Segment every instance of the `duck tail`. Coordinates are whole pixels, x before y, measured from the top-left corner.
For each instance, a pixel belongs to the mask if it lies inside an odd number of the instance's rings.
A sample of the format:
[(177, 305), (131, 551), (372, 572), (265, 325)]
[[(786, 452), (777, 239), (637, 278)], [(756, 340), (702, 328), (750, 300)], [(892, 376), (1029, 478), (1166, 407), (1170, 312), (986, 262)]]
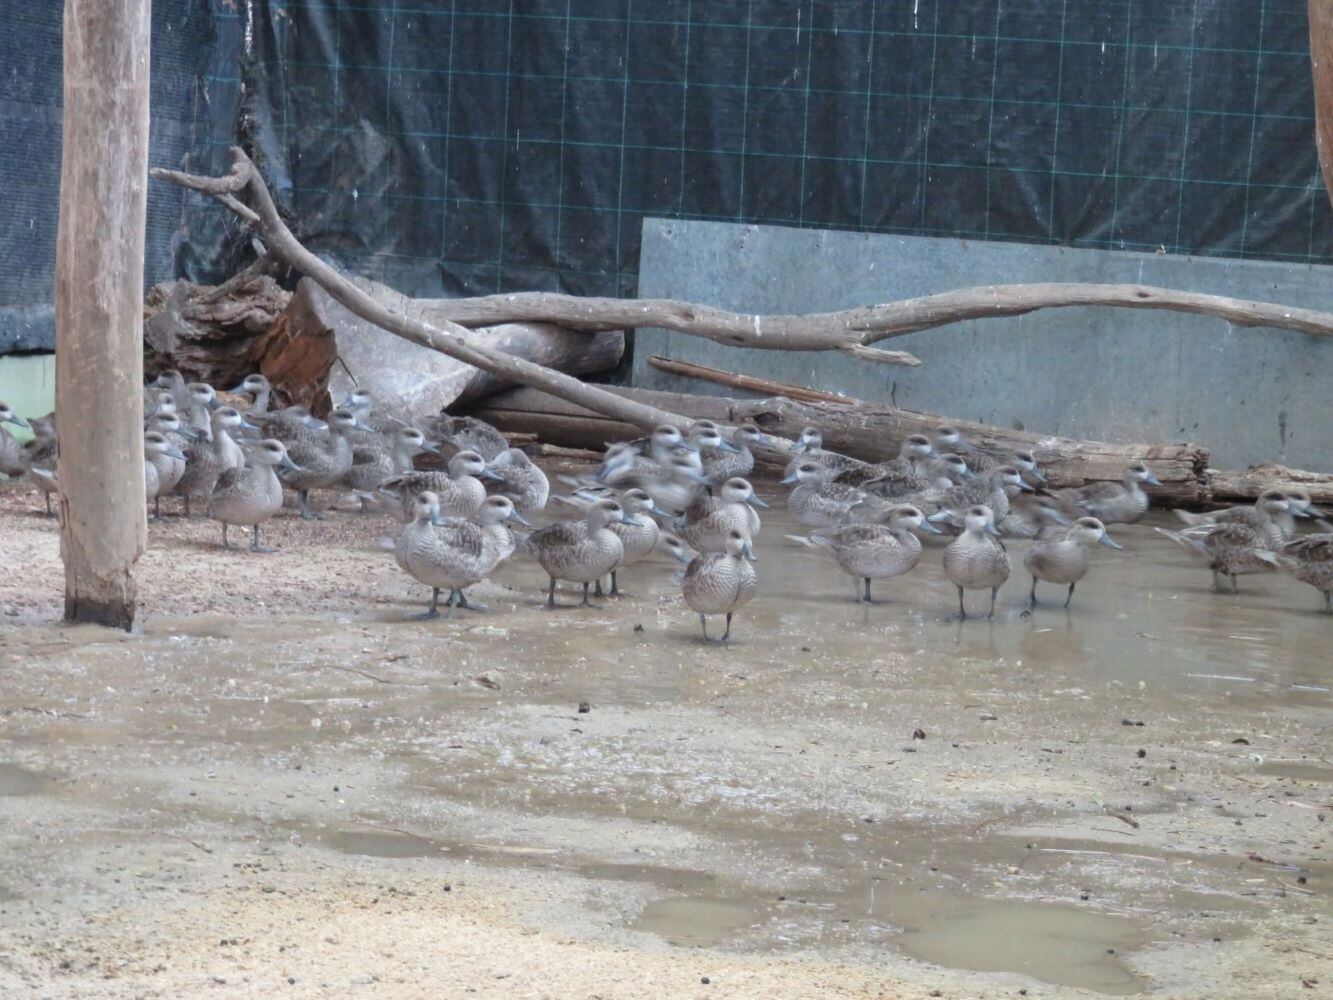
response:
[(1200, 540), (1184, 532), (1155, 527), (1154, 531), (1169, 539), (1192, 555), (1210, 561), (1212, 556)]
[(1212, 522), (1212, 516), (1206, 513), (1192, 512), (1177, 508), (1172, 511), (1177, 518), (1186, 525), (1191, 526), (1195, 526)]

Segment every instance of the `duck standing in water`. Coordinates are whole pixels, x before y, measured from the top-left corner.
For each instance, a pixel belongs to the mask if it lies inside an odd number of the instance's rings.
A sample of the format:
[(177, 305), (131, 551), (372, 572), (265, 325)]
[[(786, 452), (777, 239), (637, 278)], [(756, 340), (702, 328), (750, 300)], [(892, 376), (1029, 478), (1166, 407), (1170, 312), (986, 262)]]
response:
[(485, 610), (481, 605), (469, 604), (463, 591), (488, 576), (515, 548), (513, 536), (504, 522), (510, 519), (527, 525), (506, 496), (489, 497), (484, 503), (474, 519), (441, 517), (437, 495), (425, 490), (413, 499), (414, 518), (400, 533), (394, 545), (395, 557), (400, 567), (416, 580), (432, 587), (432, 598), (428, 611), (411, 617), (420, 620), (437, 618), (441, 589), (448, 589), (446, 617), (451, 617), (454, 608)]
[(1029, 600), (1029, 609), (1035, 608), (1037, 582), (1041, 581), (1068, 586), (1068, 595), (1063, 607), (1069, 608), (1076, 585), (1087, 573), (1089, 566), (1089, 548), (1099, 543), (1115, 549), (1124, 548), (1109, 536), (1102, 522), (1092, 516), (1078, 519), (1062, 532), (1055, 533), (1055, 537), (1041, 538), (1035, 541), (1024, 556), (1024, 564), (1033, 578)]
[(260, 525), (274, 516), (282, 508), (283, 486), (276, 473), (276, 468), (281, 466), (299, 472), (299, 468), (292, 461), (284, 444), (276, 439), (265, 439), (249, 449), (247, 465), (225, 470), (218, 477), (213, 491), (211, 508), (213, 517), (222, 523), (222, 548), (230, 549), (227, 536), (228, 525), (250, 526), (252, 530), (251, 552), (270, 553), (276, 551), (261, 544)]
[(995, 524), (993, 512), (986, 505), (975, 505), (964, 512), (964, 531), (944, 549), (943, 564), (945, 576), (958, 588), (960, 620), (967, 617), (964, 601), (965, 589), (991, 589), (991, 599), (988, 619), (993, 617), (998, 589), (1010, 576), (1010, 560)]
[(1321, 532), (1308, 535), (1286, 543), (1277, 553), (1278, 566), (1296, 579), (1314, 587), (1322, 593), (1326, 613), (1333, 615), (1333, 533)]
[(853, 578), (858, 602), (874, 603), (871, 597), (871, 579), (886, 579), (902, 575), (916, 567), (921, 557), (922, 545), (914, 532), (918, 531), (939, 534), (940, 530), (928, 521), (921, 509), (905, 503), (885, 513), (887, 523), (853, 523), (815, 530), (806, 540), (792, 535), (794, 540), (829, 548), (842, 571)]
[(584, 518), (578, 520), (560, 521), (534, 532), (524, 542), (549, 576), (547, 608), (556, 608), (555, 591), (558, 579), (582, 584), (583, 596), (581, 606), (590, 607), (589, 593), (591, 584), (615, 570), (623, 558), (624, 548), (620, 537), (608, 527), (613, 522), (630, 523), (620, 502), (612, 499), (601, 499), (590, 505)]
[(707, 615), (725, 614), (726, 630), (716, 642), (725, 643), (729, 638), (734, 611), (752, 599), (757, 591), (757, 576), (753, 565), (755, 561), (751, 539), (741, 530), (734, 530), (729, 533), (725, 552), (701, 554), (688, 564), (682, 580), (682, 591), (686, 604), (699, 615), (704, 641), (711, 642), (707, 632)]
[(1106, 525), (1117, 523), (1133, 524), (1140, 520), (1148, 510), (1149, 498), (1142, 485), (1163, 485), (1145, 463), (1139, 462), (1127, 467), (1120, 482), (1098, 482), (1083, 487), (1057, 491), (1053, 494), (1065, 502), (1070, 516), (1089, 515), (1097, 518)]

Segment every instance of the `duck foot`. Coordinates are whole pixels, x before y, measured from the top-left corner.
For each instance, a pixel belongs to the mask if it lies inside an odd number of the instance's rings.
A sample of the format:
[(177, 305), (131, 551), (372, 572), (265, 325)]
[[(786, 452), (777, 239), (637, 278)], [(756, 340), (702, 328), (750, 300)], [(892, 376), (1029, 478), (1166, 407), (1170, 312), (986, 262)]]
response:
[(451, 592), (450, 599), (453, 607), (478, 612), (489, 612), (490, 608), (486, 605), (479, 603), (469, 602), (461, 588)]
[(618, 586), (617, 571), (613, 570), (610, 576), (611, 584), (610, 589), (606, 596), (615, 599), (631, 596), (626, 593), (619, 590)]
[(303, 490), (298, 493), (301, 507), (300, 516), (303, 520), (325, 520), (326, 516), (323, 513), (311, 510), (309, 503), (309, 495), (307, 490)]
[(545, 607), (548, 610), (554, 610), (558, 608), (555, 599), (556, 579), (551, 576), (549, 585), (548, 598)]
[(592, 604), (590, 600), (590, 583), (585, 581), (582, 585), (583, 596), (579, 607), (595, 608), (600, 609), (601, 606)]
[(987, 617), (988, 620), (993, 620), (995, 609), (996, 599), (998, 591), (998, 587), (992, 587), (991, 600), (989, 611)]
[(254, 525), (252, 531), (252, 542), (250, 548), (251, 552), (258, 554), (275, 554), (278, 549), (262, 545), (260, 539), (260, 530), (258, 525)]
[(1070, 583), (1067, 598), (1064, 603), (1064, 607), (1067, 611), (1071, 605), (1072, 599), (1075, 589), (1075, 583)]

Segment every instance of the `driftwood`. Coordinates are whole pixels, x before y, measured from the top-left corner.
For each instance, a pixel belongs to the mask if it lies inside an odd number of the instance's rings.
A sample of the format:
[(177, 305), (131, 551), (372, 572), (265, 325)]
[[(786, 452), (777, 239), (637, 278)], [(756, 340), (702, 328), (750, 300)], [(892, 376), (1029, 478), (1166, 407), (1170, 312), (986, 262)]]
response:
[(1035, 283), (1029, 284), (979, 286), (832, 313), (804, 315), (769, 315), (739, 314), (678, 300), (585, 298), (544, 292), (515, 293), (454, 300), (448, 314), (453, 322), (469, 327), (505, 322), (545, 320), (584, 330), (641, 327), (658, 327), (707, 338), (733, 347), (796, 351), (840, 351), (868, 360), (911, 365), (921, 363), (913, 355), (870, 347), (877, 342), (905, 334), (970, 320), (1021, 315), (1042, 309), (1087, 306), (1181, 311), (1218, 317), (1236, 326), (1265, 326), (1333, 336), (1333, 313), (1142, 285), (1074, 283)]
[(848, 397), (808, 387), (795, 385), (765, 378), (729, 372), (711, 367), (656, 355), (648, 357), (648, 364), (653, 367), (677, 375), (712, 382), (734, 388), (769, 395), (779, 396), (798, 401), (844, 403), (850, 401)]
[(436, 324), (392, 310), (365, 293), (355, 283), (302, 246), (283, 221), (257, 168), (241, 148), (232, 146), (233, 167), (229, 174), (221, 177), (206, 177), (157, 168), (148, 171), (153, 176), (214, 197), (251, 225), (262, 238), (271, 256), (318, 282), (338, 302), (358, 316), (399, 337), (435, 350), (512, 382), (539, 388), (568, 401), (579, 403), (606, 415), (644, 427), (665, 423), (683, 426), (688, 422), (680, 415), (618, 396), (597, 387), (584, 384), (577, 378), (495, 350), (470, 330), (443, 319)]
[(1263, 490), (1297, 487), (1307, 490), (1316, 503), (1333, 506), (1333, 475), (1294, 469), (1274, 463), (1262, 463), (1239, 471), (1209, 470), (1209, 483), (1211, 498), (1218, 501), (1256, 498)]
[(149, 5), (141, 0), (67, 0), (64, 7), (62, 151), (55, 291), (57, 353), (56, 410), (62, 431), (60, 468), (61, 554), (64, 566), (66, 620), (132, 629), (137, 611), (136, 565), (146, 546), (142, 413), (142, 305), (149, 128)]
[[(1146, 460), (1165, 485), (1153, 494), (1172, 504), (1196, 504), (1208, 499), (1206, 450), (1190, 444), (1116, 444), (1037, 435), (971, 422), (948, 421), (938, 416), (858, 401), (801, 403), (782, 398), (740, 399), (615, 388), (611, 392), (697, 418), (731, 424), (752, 421), (769, 433), (794, 438), (805, 425), (819, 427), (828, 447), (865, 460), (880, 461), (895, 455), (903, 438), (912, 433), (927, 433), (944, 422), (953, 423), (972, 441), (1004, 448), (1034, 451), (1053, 488), (1082, 485), (1092, 481), (1119, 480), (1128, 464)], [(578, 447), (601, 447), (606, 442), (637, 434), (635, 427), (601, 418), (596, 414), (533, 390), (514, 390), (487, 400), (470, 411), (504, 430), (536, 431), (543, 441)], [(785, 461), (785, 453), (775, 450), (760, 456)]]
[(149, 290), (144, 303), (144, 365), (149, 376), (171, 367), (182, 372), (189, 381), (204, 381), (221, 386), (231, 386), (256, 368), (255, 357), (263, 352), (259, 344), (288, 304), (290, 296), (266, 271), (263, 259), (219, 286), (202, 286), (183, 280), (162, 283)]

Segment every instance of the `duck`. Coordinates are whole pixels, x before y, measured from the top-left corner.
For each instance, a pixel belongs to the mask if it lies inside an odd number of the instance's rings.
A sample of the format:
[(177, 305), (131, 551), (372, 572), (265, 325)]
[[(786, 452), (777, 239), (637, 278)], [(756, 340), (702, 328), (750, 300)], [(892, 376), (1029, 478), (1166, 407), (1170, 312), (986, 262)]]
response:
[(1333, 615), (1333, 532), (1318, 532), (1285, 543), (1276, 554), (1279, 568), (1298, 580), (1316, 588), (1323, 594), (1325, 614)]
[(761, 521), (754, 507), (767, 508), (768, 504), (757, 496), (750, 482), (742, 477), (732, 477), (721, 485), (718, 496), (697, 496), (685, 509), (678, 530), (682, 538), (699, 553), (724, 552), (730, 532), (735, 529), (742, 529), (752, 541), (761, 528)]
[[(44, 495), (47, 517), (54, 516), (51, 504), (51, 496), (57, 489), (55, 473), (58, 460), (58, 443), (55, 414), (51, 413), (44, 417), (34, 418), (28, 422), (33, 435), (32, 439), (23, 443), (23, 461), (37, 487)], [(46, 471), (46, 476), (39, 475), (38, 469)]]
[(637, 485), (652, 496), (657, 506), (669, 516), (674, 517), (683, 512), (708, 484), (703, 475), (700, 456), (697, 450), (681, 448), (675, 450), (664, 464), (656, 465), (649, 473), (620, 481), (621, 486)]
[(1213, 574), (1213, 589), (1221, 592), (1221, 578), (1230, 578), (1233, 593), (1238, 593), (1238, 576), (1272, 571), (1278, 567), (1278, 559), (1263, 531), (1247, 523), (1236, 521), (1199, 525), (1176, 531), (1159, 528), (1153, 529), (1181, 546), (1186, 552), (1205, 561)]
[(798, 464), (794, 471), (780, 480), (780, 484), (797, 484), (787, 498), (788, 509), (802, 524), (812, 527), (826, 527), (845, 521), (851, 509), (865, 500), (868, 495), (859, 489), (832, 480), (838, 470), (807, 460)]
[[(751, 539), (740, 529), (734, 529), (729, 533), (725, 551), (697, 555), (686, 568), (681, 583), (685, 603), (698, 614), (705, 642), (725, 643), (729, 640), (734, 612), (753, 598), (757, 590), (757, 576), (753, 565), (755, 561)], [(709, 638), (707, 628), (707, 617), (716, 614), (725, 614), (726, 630), (716, 641)]]
[(458, 451), (449, 461), (446, 471), (429, 470), (404, 473), (386, 481), (382, 487), (400, 496), (406, 506), (411, 504), (411, 498), (427, 490), (435, 494), (443, 517), (472, 517), (480, 510), (487, 496), (486, 488), (482, 481), (498, 479), (482, 456), (474, 450)]
[(288, 440), (285, 445), (293, 463), (281, 476), (284, 485), (296, 491), (300, 502), (300, 515), (302, 519), (324, 519), (324, 514), (311, 510), (309, 503), (309, 494), (312, 489), (330, 487), (343, 478), (351, 468), (353, 460), (353, 448), (349, 435), (360, 425), (356, 413), (346, 409), (336, 409), (329, 415), (327, 433), (321, 437), (313, 434), (296, 436)]
[(619, 565), (625, 551), (619, 536), (608, 528), (614, 522), (630, 523), (621, 502), (613, 499), (601, 499), (589, 505), (584, 517), (577, 520), (562, 520), (533, 532), (525, 540), (526, 547), (536, 558), (549, 577), (547, 607), (554, 610), (557, 580), (565, 580), (582, 584), (583, 598), (580, 606), (590, 607), (589, 593), (592, 582), (606, 576)]
[(174, 412), (156, 414), (148, 423), (146, 430), (160, 434), (172, 445), (172, 452), (158, 452), (150, 458), (157, 472), (158, 485), (152, 496), (154, 511), (152, 520), (161, 521), (160, 503), (162, 495), (171, 493), (184, 475), (187, 464), (185, 453), (181, 450), (184, 444), (179, 417)]
[(811, 462), (816, 465), (841, 475), (852, 470), (863, 470), (870, 467), (870, 463), (839, 453), (824, 449), (822, 434), (816, 427), (806, 426), (802, 431), (796, 442), (793, 455), (784, 469), (784, 476), (790, 477), (802, 462)]
[(508, 496), (520, 514), (529, 515), (539, 512), (545, 508), (550, 494), (549, 480), (544, 471), (532, 461), (523, 450), (516, 448), (507, 448), (489, 461), (488, 469), (496, 478), (486, 484), (487, 494)]
[(1053, 537), (1040, 538), (1031, 545), (1024, 556), (1024, 565), (1032, 576), (1032, 583), (1029, 598), (1029, 609), (1035, 608), (1037, 583), (1041, 581), (1069, 586), (1064, 608), (1069, 608), (1076, 585), (1089, 572), (1089, 548), (1096, 543), (1115, 549), (1124, 548), (1108, 534), (1105, 526), (1099, 519), (1092, 517), (1081, 517)]
[(182, 497), (185, 517), (191, 516), (191, 501), (193, 497), (210, 498), (218, 478), (223, 471), (242, 467), (246, 462), (245, 454), (231, 436), (231, 431), (249, 426), (239, 412), (231, 407), (220, 407), (211, 414), (208, 434), (204, 435), (195, 430), (200, 439), (184, 448), (185, 466), (170, 492)]
[(771, 439), (755, 424), (743, 424), (734, 429), (728, 442), (734, 450), (719, 447), (705, 446), (700, 448), (702, 471), (710, 486), (718, 486), (729, 479), (748, 477), (754, 468), (755, 458), (750, 448), (769, 444)]
[[(635, 483), (643, 477), (658, 475), (661, 469), (671, 464), (674, 458), (685, 452), (698, 452), (676, 426), (664, 424), (656, 426), (645, 438), (608, 445), (597, 479), (612, 484)], [(701, 461), (698, 467), (702, 475)]]
[(183, 375), (178, 370), (168, 369), (159, 373), (153, 382), (153, 386), (168, 393), (171, 397), (178, 412), (183, 413), (187, 411), (190, 403), (190, 393)]
[(502, 433), (489, 423), (474, 417), (440, 414), (430, 425), (423, 428), (432, 439), (449, 442), (458, 449), (476, 452), (489, 462), (509, 447), (509, 443)]
[(184, 407), (177, 400), (177, 413), (183, 413), (186, 424), (207, 439), (211, 439), (211, 411), (217, 406), (215, 390), (208, 383), (197, 382), (188, 384)]
[(247, 418), (252, 420), (267, 415), (272, 391), (270, 382), (265, 376), (259, 373), (252, 373), (244, 378), (241, 383), (229, 390), (230, 394), (236, 395), (243, 394), (251, 396), (250, 406), (245, 411)]
[(23, 429), (29, 429), (29, 424), (25, 419), (17, 414), (9, 404), (0, 401), (0, 473), (16, 478), (28, 471), (30, 465), (26, 458), (22, 443), (2, 425), (10, 424)]
[(1244, 523), (1257, 530), (1268, 548), (1275, 551), (1297, 535), (1295, 518), (1311, 516), (1306, 511), (1311, 507), (1309, 503), (1293, 502), (1289, 494), (1276, 488), (1262, 491), (1253, 505), (1241, 505), (1210, 512), (1193, 513), (1179, 509), (1172, 511), (1180, 520), (1191, 527), (1222, 523)]
[(871, 594), (871, 580), (886, 579), (906, 574), (919, 564), (923, 547), (915, 532), (920, 531), (937, 534), (941, 531), (928, 521), (924, 513), (915, 505), (905, 504), (893, 508), (887, 515), (884, 523), (845, 524), (816, 530), (805, 539), (793, 536), (797, 540), (829, 549), (841, 569), (853, 579), (858, 603), (874, 603)]
[(947, 424), (942, 424), (931, 429), (931, 439), (936, 451), (941, 454), (961, 454), (965, 456), (970, 455), (974, 450), (971, 444), (965, 441), (964, 437), (957, 427)]
[[(849, 469), (838, 477), (840, 482), (872, 492), (882, 492), (886, 496), (923, 489), (930, 485), (927, 476), (926, 460), (935, 456), (935, 450), (930, 440), (925, 435), (913, 434), (904, 438), (897, 457), (885, 462)], [(874, 482), (878, 488), (872, 491), (867, 487)], [(899, 488), (904, 480), (913, 485)]]
[(477, 511), (475, 519), (441, 517), (437, 494), (425, 490), (413, 498), (413, 520), (402, 529), (394, 544), (395, 557), (400, 567), (417, 581), (432, 586), (431, 603), (425, 612), (411, 617), (419, 621), (439, 617), (439, 598), (442, 589), (448, 588), (447, 617), (451, 617), (454, 608), (485, 610), (481, 605), (469, 604), (464, 591), (487, 576), (516, 549), (513, 537), (505, 521), (529, 524), (516, 510), (511, 500), (503, 496), (488, 497)]
[(983, 476), (978, 476), (975, 480), (940, 491), (931, 491), (908, 498), (913, 501), (922, 500), (938, 507), (938, 511), (930, 516), (933, 521), (962, 522), (962, 511), (982, 504), (990, 510), (993, 518), (1002, 519), (1009, 514), (1011, 496), (1024, 492), (1034, 492), (1014, 465), (1001, 465), (993, 468)]
[[(1325, 517), (1325, 511), (1315, 505), (1309, 491), (1301, 487), (1286, 487), (1283, 491), (1289, 502), (1292, 511), (1297, 517), (1304, 515), (1313, 519), (1321, 519)], [(36, 429), (34, 424), (34, 434)]]
[(1044, 485), (1048, 480), (1040, 468), (1034, 453), (1026, 450), (1009, 451), (1001, 449), (987, 450), (975, 447), (970, 454), (970, 468), (979, 475), (1001, 465), (1010, 465), (1016, 467), (1025, 480), (1029, 480), (1038, 485)]
[(1061, 509), (1057, 500), (1045, 495), (1023, 494), (1011, 500), (1010, 510), (996, 526), (1004, 538), (1035, 539), (1050, 533), (1058, 533), (1060, 528), (1068, 526), (1071, 522)]
[(222, 470), (213, 489), (211, 507), (212, 516), (222, 524), (222, 547), (229, 550), (228, 525), (249, 525), (252, 529), (251, 552), (270, 554), (276, 550), (261, 545), (260, 525), (280, 512), (283, 501), (283, 485), (276, 472), (279, 467), (300, 471), (290, 457), (285, 445), (277, 439), (264, 439), (249, 449), (245, 466)]
[[(179, 461), (184, 466), (184, 455), (161, 433), (154, 431), (147, 431), (143, 437), (145, 485), (145, 499), (155, 500), (164, 487), (163, 465), (158, 463)], [(175, 468), (167, 465), (168, 470)]]
[(906, 498), (923, 495), (932, 490), (937, 491), (946, 490), (976, 478), (963, 456), (950, 453), (936, 456), (928, 460), (918, 463), (916, 470), (906, 474), (881, 476), (863, 482), (859, 487), (869, 495), (902, 502)]
[(993, 511), (987, 505), (973, 505), (963, 513), (964, 531), (945, 548), (943, 556), (944, 575), (957, 587), (959, 600), (959, 619), (966, 619), (967, 615), (964, 600), (965, 589), (991, 589), (991, 601), (987, 619), (993, 618), (998, 589), (1010, 576), (1010, 560), (1005, 546), (995, 525)]
[[(660, 513), (652, 497), (643, 489), (632, 488), (621, 494), (620, 503), (624, 511), (624, 518), (620, 521), (612, 521), (606, 526), (621, 540), (623, 553), (617, 565), (610, 572), (610, 587), (606, 597), (619, 597), (621, 593), (618, 589), (618, 570), (638, 563), (656, 550), (660, 542), (661, 532), (658, 523), (649, 515), (653, 512)], [(603, 597), (600, 578), (596, 583), (594, 596)]]
[(413, 458), (424, 452), (439, 454), (439, 449), (427, 441), (421, 431), (413, 427), (400, 427), (394, 434), (352, 446), (352, 463), (341, 482), (359, 494), (362, 514), (370, 512), (369, 494), (378, 489), (381, 484), (399, 474), (413, 471)]
[(1071, 513), (1092, 515), (1107, 525), (1117, 523), (1136, 524), (1148, 510), (1149, 498), (1141, 484), (1163, 485), (1146, 463), (1138, 462), (1126, 467), (1120, 482), (1097, 482), (1078, 488), (1056, 491), (1053, 495), (1061, 499)]

